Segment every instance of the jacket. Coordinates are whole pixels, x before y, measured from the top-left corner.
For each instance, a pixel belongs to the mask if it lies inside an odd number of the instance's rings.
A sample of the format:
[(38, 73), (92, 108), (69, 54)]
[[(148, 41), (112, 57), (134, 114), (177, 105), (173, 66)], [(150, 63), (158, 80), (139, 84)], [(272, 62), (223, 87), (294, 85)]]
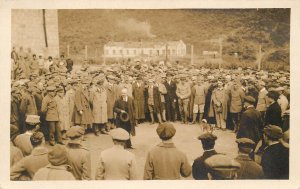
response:
[(59, 121), (59, 115), (58, 110), (57, 103), (54, 97), (50, 97), (49, 95), (46, 95), (43, 100), (42, 103), (41, 112), (46, 114), (45, 120), (48, 121)]
[(144, 179), (147, 180), (171, 180), (180, 179), (180, 176), (187, 177), (191, 174), (191, 166), (189, 163), (185, 154), (177, 149), (173, 143), (166, 143), (162, 142), (149, 151), (147, 155), (144, 171)]
[(41, 168), (49, 164), (48, 157), (48, 149), (44, 147), (37, 147), (33, 149), (31, 155), (25, 157), (16, 164), (11, 168), (10, 176), (11, 180), (14, 180), (20, 177), (24, 171), (25, 172), (28, 173), (29, 177), (32, 179), (35, 173)]
[(42, 168), (37, 171), (33, 178), (33, 180), (70, 180), (75, 180), (75, 179), (71, 172), (69, 172), (68, 167), (67, 165), (53, 166), (55, 165), (48, 164), (48, 165)]
[(138, 179), (137, 174), (137, 165), (134, 154), (124, 149), (122, 146), (118, 145), (114, 145), (113, 147), (105, 150), (101, 152), (95, 178), (97, 180), (136, 180)]
[(208, 151), (204, 151), (203, 155), (194, 160), (194, 162), (192, 166), (192, 174), (194, 179), (197, 180), (209, 180), (208, 175), (208, 170), (205, 165), (204, 162), (206, 159), (214, 155), (219, 154), (214, 150), (210, 150)]
[(251, 159), (248, 155), (249, 154), (243, 155), (245, 154), (240, 154), (234, 159), (241, 164), (241, 168), (238, 170), (237, 175), (237, 179), (263, 179), (263, 174), (262, 167)]

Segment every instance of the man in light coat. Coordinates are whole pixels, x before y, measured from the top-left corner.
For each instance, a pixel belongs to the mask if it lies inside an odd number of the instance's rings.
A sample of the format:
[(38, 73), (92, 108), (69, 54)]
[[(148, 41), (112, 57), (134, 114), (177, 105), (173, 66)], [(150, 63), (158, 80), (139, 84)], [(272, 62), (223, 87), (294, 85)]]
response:
[(68, 158), (68, 162), (69, 164), (72, 168), (72, 172), (76, 180), (91, 180), (91, 155), (88, 149), (86, 148), (81, 144), (83, 140), (83, 136), (85, 131), (83, 127), (77, 126), (73, 126), (67, 131), (67, 135), (70, 139), (70, 140), (66, 146), (67, 148)]
[(156, 146), (148, 152), (145, 164), (144, 173), (144, 180), (171, 180), (180, 179), (180, 176), (187, 177), (191, 174), (191, 166), (188, 161), (187, 157), (184, 153), (177, 149), (172, 141), (172, 137), (176, 134), (176, 130), (171, 123), (163, 123), (158, 126), (156, 130), (162, 142)]
[(191, 89), (190, 84), (186, 82), (186, 80), (185, 76), (182, 76), (180, 80), (180, 83), (177, 85), (176, 94), (178, 98), (179, 107), (181, 115), (181, 119), (184, 124), (188, 123), (187, 122), (188, 117), (189, 113), (188, 109), (189, 101), (191, 93)]
[(138, 180), (137, 173), (137, 166), (134, 154), (124, 149), (126, 142), (129, 138), (129, 133), (122, 128), (118, 128), (111, 131), (110, 134), (113, 140), (114, 146), (101, 152), (100, 158), (96, 172), (95, 180)]

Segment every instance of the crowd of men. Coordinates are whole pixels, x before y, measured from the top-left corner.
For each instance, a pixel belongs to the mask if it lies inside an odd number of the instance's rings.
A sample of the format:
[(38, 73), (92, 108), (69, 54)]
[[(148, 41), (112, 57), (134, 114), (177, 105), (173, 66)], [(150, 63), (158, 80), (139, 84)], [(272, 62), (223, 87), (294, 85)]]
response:
[[(102, 151), (95, 179), (137, 179), (135, 156), (125, 148), (133, 148), (130, 138), (135, 135), (135, 128), (144, 122), (158, 123), (157, 133), (163, 142), (148, 153), (145, 168), (144, 179), (180, 179), (180, 175), (186, 177), (192, 174), (194, 179), (289, 179), (289, 151), (288, 147), (289, 133), (289, 85), (290, 73), (286, 71), (257, 71), (250, 68), (244, 69), (213, 69), (160, 62), (146, 63), (137, 61), (121, 64), (100, 65), (96, 67), (90, 66), (86, 60), (79, 70), (73, 70), (73, 62), (62, 55), (58, 58), (49, 57), (45, 60), (40, 54), (39, 58), (29, 49), (25, 52), (22, 47), (17, 51), (14, 47), (11, 54), (12, 65), (11, 102), (11, 180), (73, 180), (91, 180), (91, 163), (89, 151), (81, 145), (87, 132), (92, 132), (99, 137), (103, 134), (111, 134), (115, 147)], [(184, 128), (197, 123), (205, 133), (199, 137), (205, 154), (195, 160), (192, 166), (187, 162), (186, 155), (176, 148), (172, 141), (176, 131), (171, 122), (181, 121)], [(213, 133), (215, 129), (235, 132), (240, 153), (234, 161), (227, 156), (214, 151), (214, 145), (217, 138)], [(50, 152), (45, 147), (46, 141), (51, 147)]]

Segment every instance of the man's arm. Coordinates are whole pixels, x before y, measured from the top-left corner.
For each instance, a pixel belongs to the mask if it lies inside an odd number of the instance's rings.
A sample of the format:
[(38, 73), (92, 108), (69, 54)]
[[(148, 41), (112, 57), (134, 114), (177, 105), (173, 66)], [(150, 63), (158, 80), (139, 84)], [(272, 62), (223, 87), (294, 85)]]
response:
[(154, 176), (154, 169), (152, 161), (150, 155), (149, 151), (147, 157), (145, 164), (144, 171), (144, 180), (152, 180)]

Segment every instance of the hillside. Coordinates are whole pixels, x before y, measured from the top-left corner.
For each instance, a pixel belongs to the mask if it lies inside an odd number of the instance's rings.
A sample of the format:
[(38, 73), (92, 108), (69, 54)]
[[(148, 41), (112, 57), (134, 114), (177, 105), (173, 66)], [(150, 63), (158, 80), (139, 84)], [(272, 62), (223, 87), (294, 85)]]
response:
[[(219, 43), (211, 43), (212, 39), (217, 39), (223, 36), (223, 51), (224, 57), (233, 55), (233, 53), (238, 52), (240, 60), (252, 62), (255, 61), (259, 45), (262, 44), (262, 50), (264, 54), (263, 61), (268, 62), (277, 62), (289, 64), (290, 17), (290, 9), (227, 9), (220, 10), (204, 9), (198, 10), (194, 9), (182, 10), (176, 10), (58, 10), (59, 24), (60, 52), (66, 53), (66, 46), (70, 44), (70, 54), (81, 54), (86, 44), (89, 49), (89, 54), (100, 53), (103, 51), (103, 45), (109, 41), (153, 41), (182, 40), (189, 46), (193, 43), (195, 53), (199, 55), (204, 50), (219, 50)], [(98, 50), (95, 52), (96, 46)]]

